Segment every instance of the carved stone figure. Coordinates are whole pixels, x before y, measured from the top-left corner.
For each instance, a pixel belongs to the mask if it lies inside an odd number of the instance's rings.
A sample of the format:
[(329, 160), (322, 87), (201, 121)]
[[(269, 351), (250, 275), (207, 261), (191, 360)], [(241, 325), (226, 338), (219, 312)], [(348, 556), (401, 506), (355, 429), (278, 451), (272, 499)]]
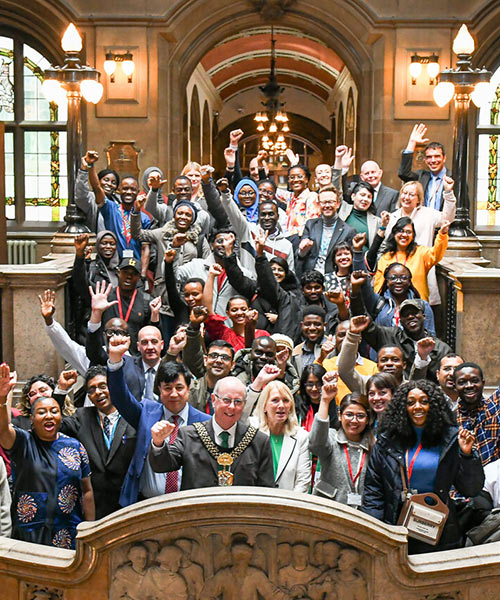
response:
[(204, 600), (259, 600), (259, 595), (267, 600), (289, 600), (289, 595), (281, 591), (277, 586), (273, 584), (262, 570), (250, 566), (253, 554), (253, 548), (248, 543), (241, 541), (235, 541), (231, 548), (232, 566), (221, 569), (211, 579), (206, 581), (200, 597)]
[(158, 565), (153, 567), (149, 568), (143, 581), (142, 600), (165, 600), (168, 596), (168, 600), (188, 600), (188, 588), (185, 579), (179, 574), (183, 553), (181, 549), (173, 545), (166, 545), (160, 551), (157, 557)]
[(196, 600), (200, 597), (200, 593), (203, 586), (204, 576), (204, 571), (202, 566), (192, 560), (195, 541), (187, 538), (180, 538), (175, 541), (175, 545), (181, 549), (183, 553), (179, 572), (184, 579), (188, 589), (188, 600)]
[(109, 597), (110, 600), (141, 600), (144, 598), (143, 591), (143, 584), (149, 561), (149, 553), (147, 548), (144, 544), (138, 543), (131, 546), (128, 552), (128, 562), (120, 566), (116, 571), (113, 577)]
[(27, 600), (63, 600), (64, 596), (64, 591), (44, 586), (40, 586), (35, 584), (23, 584), (24, 592), (21, 597)]
[(338, 572), (335, 589), (337, 600), (368, 600), (368, 594), (366, 581), (356, 568), (358, 566), (360, 557), (359, 552), (353, 549), (343, 549), (340, 553), (338, 564)]
[(296, 0), (253, 0), (252, 3), (260, 14), (263, 19), (272, 21), (278, 19), (284, 15), (285, 13)]
[(309, 584), (321, 574), (320, 570), (309, 563), (309, 548), (308, 544), (298, 543), (292, 546), (291, 564), (279, 570), (279, 580), (280, 586), (287, 588), (292, 595), (296, 597), (298, 593), (306, 594), (308, 589)]

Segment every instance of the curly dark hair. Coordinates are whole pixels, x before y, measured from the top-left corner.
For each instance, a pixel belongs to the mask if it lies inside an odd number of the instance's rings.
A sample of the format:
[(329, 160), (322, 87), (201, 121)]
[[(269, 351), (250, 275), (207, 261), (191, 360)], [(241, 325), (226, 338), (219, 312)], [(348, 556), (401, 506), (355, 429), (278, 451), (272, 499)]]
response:
[(19, 409), (24, 416), (31, 416), (31, 403), (28, 394), (33, 384), (39, 381), (44, 383), (51, 388), (52, 391), (50, 395), (51, 396), (56, 387), (56, 380), (52, 377), (46, 374), (38, 374), (28, 379), (22, 389), (21, 396), (16, 407)]
[(284, 280), (280, 283), (280, 287), (286, 291), (292, 291), (298, 293), (300, 292), (300, 288), (299, 283), (296, 276), (294, 272), (290, 270), (288, 263), (285, 259), (277, 256), (273, 256), (269, 261), (270, 266), (274, 263), (280, 266), (285, 272), (285, 276)]
[(412, 255), (415, 250), (417, 246), (415, 239), (416, 234), (415, 229), (413, 222), (410, 217), (400, 217), (396, 222), (387, 240), (386, 245), (386, 252), (390, 253), (393, 255), (395, 255), (397, 251), (397, 245), (395, 235), (403, 230), (406, 225), (411, 225), (413, 232), (413, 238), (412, 240), (406, 249), (406, 256), (408, 257)]
[(417, 443), (417, 436), (410, 420), (407, 409), (407, 397), (409, 392), (414, 389), (419, 389), (427, 395), (429, 402), (429, 410), (425, 423), (422, 438), (422, 444), (425, 448), (439, 445), (445, 427), (456, 425), (456, 421), (441, 389), (435, 384), (427, 380), (417, 380), (403, 383), (394, 393), (391, 401), (382, 415), (379, 427), (379, 432), (398, 441), (404, 448), (411, 448)]

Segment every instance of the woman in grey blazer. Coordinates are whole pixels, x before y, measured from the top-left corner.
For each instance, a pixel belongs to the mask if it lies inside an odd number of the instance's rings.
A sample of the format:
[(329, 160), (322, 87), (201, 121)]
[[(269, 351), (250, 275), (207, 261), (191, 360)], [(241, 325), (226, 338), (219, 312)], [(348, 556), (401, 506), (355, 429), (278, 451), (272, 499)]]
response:
[(250, 419), (251, 424), (270, 436), (276, 485), (281, 489), (285, 489), (307, 493), (311, 480), (311, 460), (308, 445), (308, 432), (299, 427), (293, 396), (287, 386), (282, 381), (271, 381), (260, 395), (256, 410), (256, 415)]
[(339, 406), (340, 426), (338, 430), (330, 429), (328, 413), (330, 402), (335, 402), (337, 374), (332, 371), (325, 373), (320, 406), (315, 416), (309, 439), (309, 451), (318, 456), (321, 466), (320, 478), (312, 492), (358, 509), (361, 505), (365, 476), (369, 456), (374, 440), (370, 423), (370, 409), (366, 397), (356, 393), (345, 395)]

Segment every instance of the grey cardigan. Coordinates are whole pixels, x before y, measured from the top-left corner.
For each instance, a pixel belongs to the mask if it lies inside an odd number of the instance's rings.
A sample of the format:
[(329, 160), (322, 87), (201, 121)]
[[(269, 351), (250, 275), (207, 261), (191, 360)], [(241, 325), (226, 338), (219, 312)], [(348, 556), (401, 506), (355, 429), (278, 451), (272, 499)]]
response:
[[(319, 495), (347, 505), (348, 493), (354, 491), (362, 495), (364, 486), (364, 481), (368, 463), (369, 441), (370, 434), (365, 433), (360, 443), (348, 441), (342, 429), (337, 430), (329, 428), (329, 419), (322, 420), (316, 414), (309, 438), (309, 449), (312, 454), (318, 456), (321, 467), (320, 478), (313, 491), (313, 495)], [(356, 475), (363, 450), (367, 453), (360, 476), (356, 482), (356, 490), (354, 490), (350, 477), (344, 449), (346, 445), (349, 449), (349, 453), (352, 466), (353, 474)]]

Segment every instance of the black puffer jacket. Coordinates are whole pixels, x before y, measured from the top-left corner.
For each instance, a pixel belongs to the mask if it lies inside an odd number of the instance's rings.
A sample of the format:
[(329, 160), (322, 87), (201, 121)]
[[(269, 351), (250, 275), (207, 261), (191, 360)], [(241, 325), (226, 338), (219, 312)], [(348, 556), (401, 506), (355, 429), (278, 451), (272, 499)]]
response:
[[(431, 546), (413, 539), (409, 540), (409, 553), (427, 552), (455, 548), (461, 545), (461, 534), (459, 529), (453, 500), (449, 496), (450, 487), (454, 486), (465, 497), (474, 496), (481, 491), (484, 481), (484, 474), (479, 456), (474, 452), (469, 456), (464, 455), (458, 448), (458, 428), (450, 426), (442, 433), (442, 449), (436, 474), (434, 491), (449, 508), (450, 512), (439, 545)], [(364, 512), (389, 524), (396, 524), (403, 505), (401, 494), (403, 489), (400, 466), (404, 464), (404, 455), (406, 451), (395, 439), (386, 437), (382, 432), (371, 452), (365, 480), (362, 508)]]

